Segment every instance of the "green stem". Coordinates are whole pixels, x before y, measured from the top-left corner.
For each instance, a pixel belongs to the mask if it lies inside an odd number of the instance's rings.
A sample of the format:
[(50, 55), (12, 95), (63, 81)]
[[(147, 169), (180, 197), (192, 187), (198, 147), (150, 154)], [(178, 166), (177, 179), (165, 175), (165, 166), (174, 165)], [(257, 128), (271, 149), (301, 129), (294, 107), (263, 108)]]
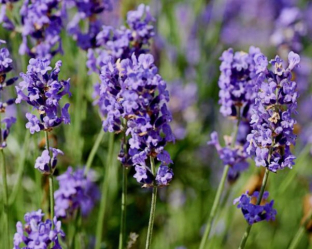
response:
[(303, 223), (299, 228), (296, 234), (290, 244), (289, 249), (293, 249), (297, 248), (298, 244), (301, 240), (306, 230), (306, 228), (305, 228), (307, 224), (308, 224), (312, 217), (312, 209), (309, 214)]
[[(53, 222), (54, 216), (54, 188), (53, 179), (53, 175), (49, 175), (49, 183), (50, 199), (50, 215), (51, 219)], [(54, 223), (52, 222), (52, 227), (55, 225), (53, 225)]]
[(48, 133), (48, 131), (45, 131), (45, 133), (46, 149), (48, 150), (50, 157), (49, 166), (50, 170), (49, 179), (49, 184), (50, 202), (50, 217), (52, 221), (52, 229), (54, 226), (53, 220), (54, 218), (54, 192), (53, 175), (53, 171), (51, 162), (52, 158), (52, 152), (50, 149)]
[(97, 225), (96, 234), (96, 242), (95, 249), (100, 249), (101, 247), (103, 228), (104, 220), (106, 208), (108, 192), (109, 184), (108, 186), (109, 179), (109, 175), (110, 169), (112, 165), (112, 161), (114, 149), (114, 134), (110, 132), (109, 137), (108, 148), (106, 160), (106, 164), (105, 166), (106, 170), (104, 178), (102, 185), (101, 193), (101, 199), (99, 212)]
[[(153, 184), (152, 198), (151, 203), (150, 216), (148, 228), (147, 235), (146, 244), (145, 249), (149, 249), (151, 246), (152, 239), (153, 229), (155, 215), (157, 196), (157, 186), (155, 182)], [(151, 167), (152, 174), (155, 176), (156, 172), (154, 158), (152, 157), (150, 157)]]
[[(211, 230), (212, 226), (220, 201), (226, 180), (227, 175), (230, 167), (229, 165), (226, 165), (223, 170), (223, 172), (220, 183), (219, 184), (216, 195), (214, 199), (213, 205), (209, 215), (207, 223), (204, 234), (201, 241), (199, 249), (204, 249)], [(242, 108), (238, 107), (238, 113), (237, 122), (232, 135), (231, 146), (233, 149), (235, 146), (236, 140), (240, 123), (241, 119), (240, 113)]]
[(123, 167), (123, 181), (122, 190), (121, 209), (121, 222), (119, 238), (119, 249), (123, 249), (124, 247), (125, 241), (125, 237), (126, 219), (126, 214), (127, 196), (127, 169), (125, 166), (121, 166)]
[(71, 245), (70, 249), (71, 248), (75, 248), (75, 241), (78, 228), (79, 224), (80, 213), (80, 209), (78, 209), (76, 213), (75, 220), (74, 219), (74, 224), (73, 228), (74, 230), (71, 242), (70, 246)]
[(22, 183), (22, 178), (24, 170), (26, 156), (29, 146), (30, 133), (28, 132), (26, 132), (24, 140), (24, 143), (20, 158), (19, 163), (19, 165), (17, 175), (16, 183), (13, 188), (12, 192), (9, 199), (9, 205), (12, 205), (14, 202), (17, 196)]
[(3, 214), (4, 218), (3, 222), (4, 228), (4, 235), (5, 233), (4, 239), (5, 247), (10, 248), (10, 244), (9, 239), (10, 238), (9, 231), (9, 214), (8, 197), (7, 178), (5, 162), (5, 158), (3, 149), (0, 149), (1, 163), (0, 161), (2, 174), (3, 188), (3, 209), (4, 207)]
[(221, 195), (223, 191), (226, 179), (230, 166), (228, 165), (227, 164), (224, 168), (221, 180), (218, 187), (216, 196), (215, 197), (211, 211), (208, 219), (204, 234), (201, 241), (199, 249), (204, 249), (206, 244), (206, 242), (209, 236), (213, 222), (221, 197)]
[[(260, 205), (267, 182), (269, 174), (270, 171), (266, 168), (265, 174), (263, 179), (259, 195), (257, 201), (256, 205)], [(246, 229), (242, 237), (241, 242), (239, 248), (239, 249), (243, 249), (244, 248), (246, 243), (252, 227), (253, 226), (249, 224)]]
[(87, 175), (89, 170), (91, 166), (95, 155), (98, 149), (100, 144), (103, 139), (105, 133), (101, 127), (101, 130), (97, 137), (97, 138), (92, 148), (87, 160), (86, 166), (84, 172), (85, 177)]

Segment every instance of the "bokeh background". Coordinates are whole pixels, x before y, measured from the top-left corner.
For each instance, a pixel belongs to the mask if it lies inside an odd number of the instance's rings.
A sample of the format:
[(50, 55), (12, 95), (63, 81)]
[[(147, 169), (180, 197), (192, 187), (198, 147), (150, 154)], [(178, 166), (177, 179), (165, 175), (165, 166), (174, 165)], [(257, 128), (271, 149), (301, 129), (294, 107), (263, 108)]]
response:
[[(217, 130), (220, 136), (232, 134), (234, 121), (223, 117), (219, 112), (218, 97), (219, 58), (224, 50), (231, 47), (236, 51), (242, 50), (248, 52), (250, 46), (258, 46), (268, 58), (274, 58), (276, 53), (286, 60), (288, 52), (292, 50), (300, 54), (301, 63), (294, 75), (300, 93), (296, 131), (298, 135), (297, 144), (294, 150), (297, 157), (296, 164), (292, 170), (286, 169), (270, 176), (268, 186), (271, 198), (275, 200), (275, 208), (278, 213), (275, 222), (262, 222), (254, 226), (247, 244), (247, 248), (286, 248), (299, 227), (306, 210), (312, 207), (312, 202), (310, 197), (312, 178), (310, 143), (312, 142), (312, 98), (311, 93), (312, 51), (312, 2), (295, 0), (219, 0), (215, 1), (193, 0), (153, 0), (149, 1), (127, 0), (114, 0), (113, 11), (103, 13), (104, 24), (116, 27), (124, 24), (127, 11), (134, 9), (142, 2), (149, 5), (156, 20), (155, 27), (156, 35), (152, 43), (152, 51), (161, 75), (168, 85), (171, 97), (170, 107), (174, 118), (172, 125), (176, 138), (176, 143), (167, 146), (173, 160), (174, 179), (168, 187), (160, 189), (157, 207), (152, 248), (159, 249), (185, 248), (189, 249), (198, 248), (221, 175), (223, 167), (214, 147), (207, 145), (211, 132)], [(61, 157), (55, 176), (64, 172), (68, 166), (83, 166), (101, 129), (101, 120), (92, 98), (93, 86), (99, 79), (94, 75), (89, 75), (85, 63), (87, 58), (86, 52), (79, 49), (71, 37), (63, 30), (62, 37), (65, 54), (54, 57), (51, 64), (60, 59), (64, 62), (60, 78), (71, 78), (71, 125), (58, 128), (53, 131), (55, 138), (51, 141), (64, 151), (65, 156)], [(10, 208), (10, 231), (13, 236), (16, 222), (23, 219), (24, 213), (41, 208), (47, 211), (48, 201), (48, 188), (47, 181), (38, 171), (34, 170), (34, 163), (40, 152), (39, 148), (43, 146), (41, 134), (29, 135), (25, 127), (26, 121), (23, 114), (26, 106), (16, 106), (17, 124), (12, 128), (6, 152), (9, 175), (9, 190), (11, 195), (16, 195), (16, 199)], [(246, 227), (246, 223), (240, 211), (233, 204), (233, 200), (245, 191), (258, 189), (264, 168), (257, 168), (251, 160), (250, 167), (237, 178), (226, 183), (225, 190), (209, 241), (209, 248), (236, 248)], [(102, 248), (117, 248), (118, 242), (120, 214), (121, 165), (115, 160), (111, 171), (107, 172), (106, 160), (108, 135), (105, 135), (92, 165), (99, 186), (103, 179), (109, 187), (104, 224)], [(138, 235), (135, 244), (130, 248), (144, 248), (149, 214), (151, 192), (147, 189), (142, 189), (132, 176), (134, 171), (130, 170), (128, 187), (127, 234), (134, 233)], [(18, 48), (21, 42), (21, 35), (10, 32), (0, 27), (0, 38), (6, 40), (8, 48), (13, 55), (15, 70), (10, 75), (14, 76), (21, 72), (25, 72), (29, 57), (18, 55)], [(88, 217), (81, 221), (78, 240), (75, 248), (92, 248), (99, 209), (98, 204)], [(298, 248), (312, 248), (311, 236), (307, 233), (303, 238)], [(74, 220), (63, 220), (63, 229), (70, 234)], [(120, 147), (117, 142), (115, 146), (116, 157)], [(3, 235), (0, 231), (0, 242)], [(20, 180), (17, 176), (22, 172)]]

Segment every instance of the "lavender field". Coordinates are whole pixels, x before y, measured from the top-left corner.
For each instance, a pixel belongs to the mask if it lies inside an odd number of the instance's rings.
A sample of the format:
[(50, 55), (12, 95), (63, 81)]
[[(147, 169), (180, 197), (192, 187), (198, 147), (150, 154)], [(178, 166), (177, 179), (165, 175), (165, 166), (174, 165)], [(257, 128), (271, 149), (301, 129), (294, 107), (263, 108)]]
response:
[(312, 249), (312, 2), (304, 0), (57, 0), (0, 0), (0, 249), (226, 249), (239, 248), (266, 249)]

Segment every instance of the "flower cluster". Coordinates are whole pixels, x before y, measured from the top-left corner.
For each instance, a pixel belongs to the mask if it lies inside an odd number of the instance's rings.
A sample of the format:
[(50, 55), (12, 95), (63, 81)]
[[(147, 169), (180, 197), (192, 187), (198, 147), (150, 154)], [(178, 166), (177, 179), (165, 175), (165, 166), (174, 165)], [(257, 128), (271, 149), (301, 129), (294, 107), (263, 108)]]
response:
[(58, 77), (62, 63), (61, 61), (56, 62), (54, 70), (50, 67), (50, 61), (46, 59), (30, 59), (26, 74), (20, 73), (23, 80), (16, 88), (17, 96), (16, 103), (26, 102), (33, 107), (38, 110), (40, 116), (39, 118), (35, 115), (28, 113), (26, 115), (28, 122), (26, 126), (32, 134), (41, 130), (49, 130), (59, 125), (63, 122), (66, 124), (70, 124), (70, 118), (68, 113), (69, 103), (65, 104), (60, 112), (59, 103), (62, 97), (67, 94), (70, 96), (70, 85), (69, 80), (59, 80)]
[[(11, 86), (12, 85), (16, 82), (18, 78), (16, 77), (11, 78), (6, 80), (7, 76), (7, 72), (8, 74), (12, 69), (12, 60), (10, 57), (9, 51), (5, 48), (1, 48), (0, 51), (0, 93), (3, 93), (7, 86)], [(15, 117), (10, 116), (10, 113), (9, 116), (0, 121), (5, 126), (2, 130), (0, 145), (0, 149), (6, 147), (6, 140), (10, 132), (11, 127), (16, 121)], [(11, 99), (3, 100), (2, 97), (5, 94), (1, 94), (0, 105), (0, 113), (5, 113), (8, 106), (14, 104), (15, 99), (9, 98)], [(5, 42), (1, 40), (0, 39), (0, 44)]]
[(153, 65), (154, 60), (152, 55), (148, 54), (141, 54), (138, 58), (133, 54), (131, 58), (116, 62), (112, 59), (102, 67), (101, 76), (100, 96), (98, 103), (101, 112), (104, 117), (103, 126), (104, 131), (114, 132), (118, 133), (124, 131), (128, 137), (130, 134), (128, 154), (121, 150), (119, 158), (124, 165), (136, 165), (137, 174), (135, 176), (138, 181), (142, 183), (147, 183), (152, 175), (145, 162), (149, 156), (156, 157), (161, 164), (156, 177), (157, 182), (161, 185), (166, 185), (172, 178), (172, 172), (166, 165), (172, 163), (169, 153), (163, 149), (167, 142), (175, 141), (169, 123), (172, 118), (167, 106), (169, 99), (169, 94), (166, 88), (166, 83), (157, 72), (157, 68)]
[[(24, 219), (26, 224), (23, 226), (22, 222), (17, 222), (16, 227), (17, 231), (14, 236), (14, 249), (26, 248), (29, 249), (44, 249), (48, 248), (57, 249), (62, 249), (62, 248), (59, 242), (59, 236), (65, 237), (64, 233), (61, 229), (61, 222), (57, 220), (55, 216), (52, 222), (49, 218), (48, 220), (42, 221), (44, 215), (40, 209), (39, 210), (28, 213), (25, 214)], [(51, 227), (54, 225), (54, 228)]]
[(241, 110), (240, 116), (246, 118), (249, 114), (250, 108), (254, 102), (255, 96), (255, 87), (257, 78), (256, 76), (259, 70), (261, 71), (263, 66), (267, 66), (263, 64), (264, 56), (258, 48), (250, 47), (249, 53), (242, 52), (235, 52), (231, 49), (224, 51), (220, 59), (222, 62), (220, 66), (220, 70), (221, 72), (218, 83), (220, 88), (219, 94), (221, 107), (220, 112), (225, 116), (238, 116), (237, 107)]
[(149, 7), (142, 4), (140, 4), (137, 10), (129, 11), (127, 15), (127, 22), (129, 29), (122, 27), (119, 30), (109, 26), (103, 26), (101, 31), (96, 37), (96, 45), (101, 47), (97, 49), (88, 49), (88, 58), (87, 65), (91, 72), (97, 72), (103, 65), (108, 58), (108, 57), (112, 57), (116, 60), (130, 58), (134, 52), (137, 56), (148, 51), (149, 40), (154, 36), (154, 28), (152, 24), (155, 20), (151, 15)]
[[(20, 12), (22, 28), (21, 33), (22, 33), (23, 41), (21, 45), (19, 50), (20, 54), (27, 54), (32, 57), (39, 58), (45, 58), (49, 59), (58, 53), (62, 53), (62, 44), (60, 34), (63, 26), (62, 15), (60, 0), (45, 0), (33, 1), (25, 0), (21, 9)], [(29, 46), (28, 40), (32, 40), (32, 44)]]
[(288, 56), (289, 65), (286, 69), (283, 64), (283, 60), (277, 56), (269, 62), (273, 67), (272, 71), (264, 67), (262, 72), (259, 72), (258, 77), (257, 94), (252, 112), (251, 122), (252, 130), (247, 137), (249, 144), (247, 151), (250, 155), (255, 155), (255, 161), (257, 166), (265, 166), (271, 171), (275, 172), (280, 169), (287, 167), (291, 168), (294, 164), (295, 157), (290, 150), (290, 146), (295, 143), (296, 137), (293, 132), (296, 121), (292, 118), (292, 114), (296, 112), (297, 102), (298, 95), (296, 91), (297, 84), (293, 81), (291, 71), (300, 63), (300, 58), (298, 54), (290, 52)]
[[(214, 145), (224, 165), (229, 165), (230, 167), (228, 175), (228, 179), (231, 180), (236, 180), (240, 173), (241, 172), (245, 170), (249, 167), (249, 163), (247, 161), (248, 155), (246, 152), (246, 148), (245, 144), (240, 144), (240, 143), (236, 141), (232, 141), (232, 139), (228, 137), (225, 137), (225, 143), (226, 141), (225, 147), (221, 147), (219, 141), (217, 132), (213, 132), (211, 135), (211, 141), (208, 142), (209, 145)], [(235, 147), (232, 146), (233, 142), (235, 143)]]
[[(68, 25), (67, 30), (73, 37), (77, 41), (77, 45), (84, 50), (88, 50), (89, 48), (93, 48), (97, 47), (96, 40), (96, 35), (100, 32), (102, 24), (101, 20), (97, 18), (97, 15), (100, 15), (102, 12), (111, 10), (112, 6), (109, 0), (70, 0), (65, 3), (67, 8), (75, 7), (78, 11)], [(80, 22), (85, 20), (88, 19), (88, 23), (87, 32), (83, 32), (80, 27)]]
[[(247, 190), (246, 194), (244, 194), (234, 200), (234, 204), (235, 206), (238, 202), (237, 208), (241, 209), (245, 219), (251, 225), (257, 222), (259, 222), (265, 220), (269, 221), (271, 220), (275, 220), (276, 213), (277, 213), (275, 209), (273, 207), (274, 202), (273, 200), (270, 202), (263, 205), (257, 205), (252, 203), (252, 198), (257, 199), (260, 193), (256, 191), (251, 195), (250, 196)], [(268, 192), (264, 192), (263, 196), (262, 201), (264, 201), (268, 198), (269, 194)]]
[(99, 199), (100, 195), (99, 191), (91, 176), (90, 172), (87, 177), (84, 174), (84, 168), (77, 169), (75, 172), (72, 167), (68, 167), (67, 171), (61, 175), (57, 177), (59, 184), (59, 189), (54, 193), (55, 203), (55, 215), (58, 217), (65, 217), (72, 216), (76, 210), (80, 209), (82, 215), (86, 216), (91, 212), (94, 206), (96, 201)]

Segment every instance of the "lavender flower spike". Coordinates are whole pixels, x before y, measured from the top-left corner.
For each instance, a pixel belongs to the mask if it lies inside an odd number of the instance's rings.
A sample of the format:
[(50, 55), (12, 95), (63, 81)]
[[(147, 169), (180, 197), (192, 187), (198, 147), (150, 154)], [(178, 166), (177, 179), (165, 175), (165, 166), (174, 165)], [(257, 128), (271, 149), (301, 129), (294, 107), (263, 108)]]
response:
[(17, 96), (16, 103), (26, 102), (38, 111), (39, 117), (35, 115), (28, 113), (26, 115), (28, 122), (25, 127), (30, 130), (31, 134), (44, 130), (50, 130), (63, 122), (66, 124), (70, 123), (70, 119), (68, 113), (69, 103), (66, 104), (61, 108), (59, 103), (62, 97), (66, 95), (71, 95), (70, 90), (69, 92), (70, 86), (69, 80), (59, 80), (58, 77), (62, 63), (60, 60), (55, 65), (54, 70), (50, 65), (50, 61), (46, 59), (30, 59), (26, 74), (20, 73), (23, 80), (16, 88)]

